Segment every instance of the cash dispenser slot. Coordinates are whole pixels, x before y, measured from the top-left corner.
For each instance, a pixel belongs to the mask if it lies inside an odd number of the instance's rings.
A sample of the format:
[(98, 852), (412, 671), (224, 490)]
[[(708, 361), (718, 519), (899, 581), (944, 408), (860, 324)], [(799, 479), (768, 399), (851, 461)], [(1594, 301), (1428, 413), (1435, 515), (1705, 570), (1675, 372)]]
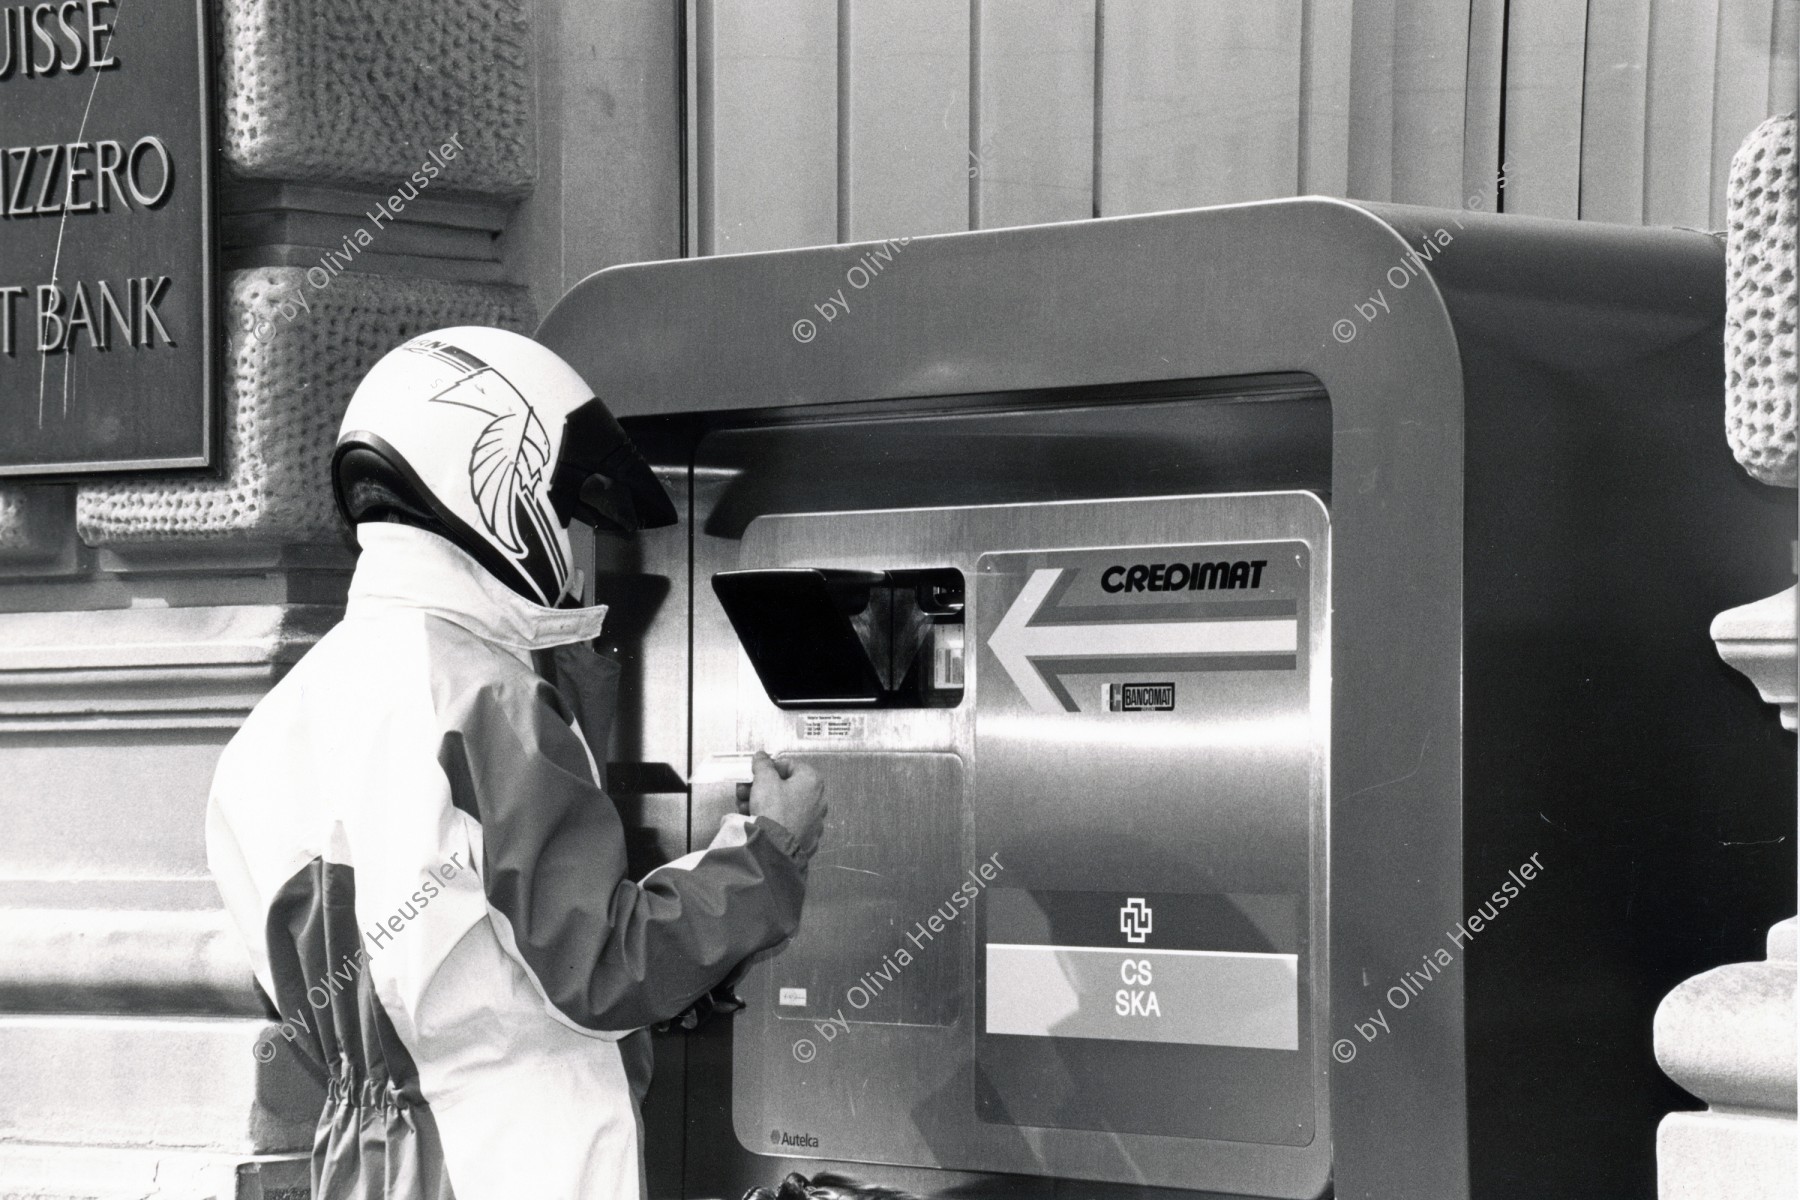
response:
[(787, 568), (721, 572), (712, 577), (714, 590), (770, 700), (781, 708), (953, 708), (963, 698), (964, 580), (955, 568), (883, 571), (818, 568)]

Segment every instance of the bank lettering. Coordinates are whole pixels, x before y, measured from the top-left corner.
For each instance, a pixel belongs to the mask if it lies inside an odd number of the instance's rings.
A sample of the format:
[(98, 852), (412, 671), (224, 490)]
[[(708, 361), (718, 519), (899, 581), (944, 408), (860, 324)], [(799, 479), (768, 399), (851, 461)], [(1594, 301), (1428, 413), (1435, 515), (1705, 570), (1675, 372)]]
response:
[(0, 429), (0, 478), (78, 476), (212, 466), (221, 450), (215, 396), (219, 356), (210, 124), (208, 19), (216, 5), (152, 5), (136, 19), (124, 16), (123, 0), (0, 0)]
[[(167, 142), (152, 133), (129, 142), (111, 138), (0, 147), (0, 222), (80, 218), (156, 210), (170, 200), (178, 170)], [(175, 347), (159, 308), (179, 284), (169, 275), (100, 279), (69, 279), (59, 275), (46, 280), (0, 281), (0, 357)], [(0, 87), (18, 87), (41, 77), (116, 69), (121, 63), (112, 50), (114, 0), (65, 0), (0, 8)], [(79, 237), (79, 225), (67, 232)]]

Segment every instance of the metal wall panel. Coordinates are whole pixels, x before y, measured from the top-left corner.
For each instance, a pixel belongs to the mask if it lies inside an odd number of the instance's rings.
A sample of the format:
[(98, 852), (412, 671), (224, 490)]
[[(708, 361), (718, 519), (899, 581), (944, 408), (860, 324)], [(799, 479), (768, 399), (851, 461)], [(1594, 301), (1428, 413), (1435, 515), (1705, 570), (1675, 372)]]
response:
[(1508, 8), (1504, 149), (1509, 166), (1505, 200), (1506, 212), (1572, 219), (1580, 214), (1581, 184), (1583, 79), (1585, 70), (1586, 7), (1563, 0), (1512, 0)]
[(1348, 56), (1350, 67), (1350, 144), (1347, 194), (1382, 200), (1391, 199), (1394, 125), (1393, 114), (1393, 41), (1397, 0), (1360, 0), (1355, 4), (1348, 42), (1340, 52)]
[(1582, 120), (1584, 147), (1581, 170), (1581, 217), (1636, 225), (1643, 220), (1647, 90), (1646, 79), (1652, 0), (1590, 0)]
[(1466, 8), (1423, 0), (1382, 0), (1356, 4), (1349, 48), (1351, 72), (1348, 194), (1364, 198), (1454, 207), (1462, 204), (1465, 127), (1464, 101), (1469, 81), (1470, 13)]
[(1616, 222), (1719, 227), (1729, 157), (1763, 116), (1793, 107), (1800, 0), (1464, 0), (732, 0), (695, 0), (696, 160), (699, 252), (731, 252), (1002, 226), (1305, 194), (1472, 208)]
[(1350, 120), (1351, 60), (1343, 52), (1350, 43), (1355, 0), (1305, 0), (1302, 21), (1302, 75), (1300, 85), (1299, 193), (1345, 196), (1348, 185), (1350, 142)]
[(699, 0), (696, 48), (698, 118), (697, 159), (700, 253), (735, 253), (836, 241), (838, 226), (838, 6), (835, 0)]
[(1502, 162), (1501, 98), (1503, 91), (1507, 0), (1470, 0), (1467, 67), (1463, 106), (1464, 120), (1464, 190), (1458, 206), (1485, 212), (1497, 211), (1499, 200), (1499, 167)]
[(971, 228), (986, 228), (1078, 219), (1094, 215), (1093, 193), (1096, 0), (975, 0), (975, 121), (970, 135)]
[(1773, 16), (1770, 49), (1772, 62), (1766, 111), (1772, 114), (1793, 111), (1800, 96), (1800, 0), (1777, 0)]
[(1301, 12), (1300, 0), (1102, 0), (1098, 198), (1100, 215), (1117, 215), (1293, 195), (1299, 176)]
[(1453, 208), (1462, 206), (1462, 179), (1465, 132), (1464, 98), (1467, 90), (1470, 13), (1463, 8), (1436, 0), (1400, 0), (1396, 14), (1396, 39), (1392, 73), (1394, 100), (1393, 201)]
[(1682, 4), (1652, 5), (1647, 71), (1644, 223), (1705, 228), (1709, 219), (1712, 178), (1712, 108), (1715, 91), (1720, 0), (1683, 0)]
[(614, 264), (676, 256), (681, 253), (680, 152), (680, 24), (671, 5), (644, 0), (620, 3), (536, 5), (535, 30), (539, 181), (506, 236), (507, 255), (528, 277), (539, 314), (587, 275)]
[(857, 0), (842, 7), (847, 25), (840, 39), (846, 110), (842, 117), (845, 142), (838, 187), (841, 199), (840, 241), (860, 241), (966, 230), (969, 226), (969, 144), (970, 19), (968, 0)]

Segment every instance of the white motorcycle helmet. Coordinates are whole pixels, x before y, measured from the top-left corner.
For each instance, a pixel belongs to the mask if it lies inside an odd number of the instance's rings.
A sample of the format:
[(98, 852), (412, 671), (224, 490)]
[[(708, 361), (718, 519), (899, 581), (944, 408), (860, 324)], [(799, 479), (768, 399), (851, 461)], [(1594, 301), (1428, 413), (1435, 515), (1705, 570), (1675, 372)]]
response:
[(534, 603), (552, 607), (580, 600), (565, 597), (571, 571), (570, 520), (621, 533), (674, 524), (678, 518), (669, 496), (610, 412), (569, 364), (528, 337), (489, 327), (456, 327), (418, 336), (384, 355), (359, 385), (346, 411), (332, 461), (333, 494), (346, 521), (395, 520), (422, 526), (450, 539), (513, 590)]

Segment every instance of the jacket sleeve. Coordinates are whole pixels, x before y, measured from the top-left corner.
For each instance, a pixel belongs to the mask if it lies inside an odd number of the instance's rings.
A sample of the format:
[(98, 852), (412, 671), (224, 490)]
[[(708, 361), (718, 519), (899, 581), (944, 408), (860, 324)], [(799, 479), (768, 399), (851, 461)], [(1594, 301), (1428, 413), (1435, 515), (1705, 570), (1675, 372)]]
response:
[(482, 685), (460, 698), (438, 755), (457, 806), (482, 824), (483, 881), (502, 939), (566, 1020), (595, 1031), (627, 1031), (675, 1017), (747, 958), (791, 938), (800, 921), (805, 877), (792, 834), (774, 821), (732, 814), (707, 850), (686, 856), (635, 883), (627, 877), (623, 826), (615, 807), (596, 781), (587, 748), (571, 727), (556, 690), (540, 680), (512, 679)]

